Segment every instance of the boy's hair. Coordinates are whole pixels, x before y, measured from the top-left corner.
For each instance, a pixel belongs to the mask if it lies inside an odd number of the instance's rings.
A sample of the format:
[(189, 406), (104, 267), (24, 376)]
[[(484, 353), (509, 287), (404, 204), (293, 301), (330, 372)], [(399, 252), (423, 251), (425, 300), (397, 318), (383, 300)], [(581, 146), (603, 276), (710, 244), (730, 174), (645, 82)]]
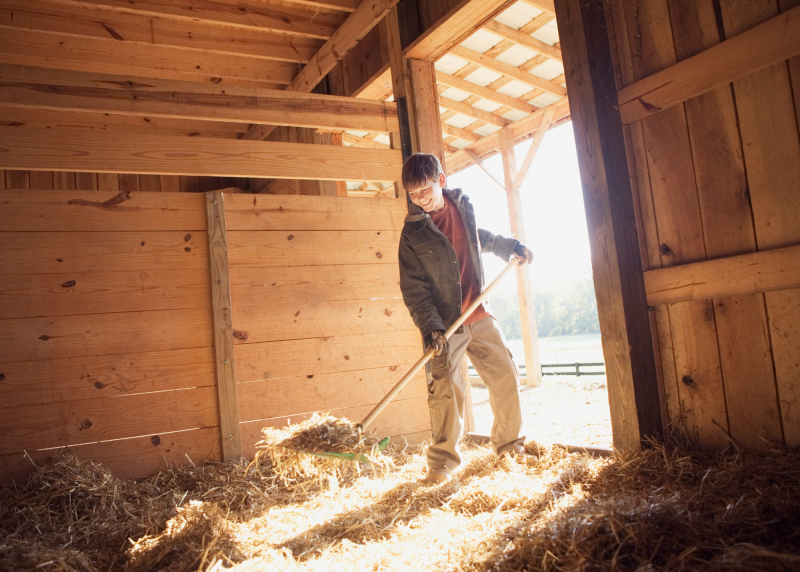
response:
[(415, 153), (409, 157), (403, 165), (402, 174), (402, 184), (405, 189), (416, 189), (422, 187), (429, 181), (437, 181), (440, 174), (444, 172), (438, 159), (435, 155), (422, 153)]

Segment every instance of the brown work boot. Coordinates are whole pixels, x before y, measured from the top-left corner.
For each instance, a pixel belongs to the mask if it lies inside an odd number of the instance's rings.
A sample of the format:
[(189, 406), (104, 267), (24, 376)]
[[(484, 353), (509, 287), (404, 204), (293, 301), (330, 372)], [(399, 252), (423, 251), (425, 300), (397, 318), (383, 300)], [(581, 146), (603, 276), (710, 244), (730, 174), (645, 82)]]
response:
[(450, 480), (452, 476), (450, 472), (447, 468), (430, 468), (427, 474), (423, 481), (424, 484), (440, 484), (446, 482)]

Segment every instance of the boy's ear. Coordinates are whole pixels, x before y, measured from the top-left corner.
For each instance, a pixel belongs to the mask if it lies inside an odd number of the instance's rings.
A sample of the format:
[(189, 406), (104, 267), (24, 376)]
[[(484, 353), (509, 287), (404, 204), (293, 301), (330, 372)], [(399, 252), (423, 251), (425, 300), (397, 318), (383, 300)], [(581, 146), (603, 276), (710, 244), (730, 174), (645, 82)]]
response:
[(439, 176), (439, 186), (443, 188), (445, 187), (446, 183), (446, 177), (444, 173), (440, 173)]

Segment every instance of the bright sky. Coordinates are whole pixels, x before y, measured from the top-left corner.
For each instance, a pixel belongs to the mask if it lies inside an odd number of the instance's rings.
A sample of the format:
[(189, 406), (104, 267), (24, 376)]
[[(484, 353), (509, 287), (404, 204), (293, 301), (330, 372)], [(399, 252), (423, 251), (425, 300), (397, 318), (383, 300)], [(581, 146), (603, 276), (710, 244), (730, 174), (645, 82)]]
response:
[[(591, 277), (590, 253), (579, 171), (571, 122), (548, 131), (535, 157), (521, 190), (527, 246), (534, 252), (534, 262), (530, 270), (534, 282), (545, 284)], [(447, 188), (461, 188), (469, 197), (475, 208), (478, 226), (497, 234), (511, 237), (507, 202), (504, 191), (478, 166), (474, 165), (448, 178)], [(498, 257), (484, 255), (487, 283), (493, 279), (505, 265)], [(502, 161), (499, 154), (483, 162), (498, 180), (503, 181)], [(517, 165), (521, 165), (531, 142), (527, 141), (515, 146)], [(514, 277), (505, 279), (501, 289), (516, 289)]]

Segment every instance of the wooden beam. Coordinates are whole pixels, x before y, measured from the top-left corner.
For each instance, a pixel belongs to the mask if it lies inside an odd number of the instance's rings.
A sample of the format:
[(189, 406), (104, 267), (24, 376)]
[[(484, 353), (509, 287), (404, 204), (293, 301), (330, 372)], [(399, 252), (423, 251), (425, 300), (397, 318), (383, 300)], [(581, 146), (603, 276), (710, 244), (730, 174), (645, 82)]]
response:
[(603, 3), (598, 0), (555, 0), (560, 38), (567, 78), (589, 232), (593, 272), (606, 366), (614, 446), (618, 449), (639, 449), (644, 438), (661, 436), (663, 432), (658, 387), (631, 188), (625, 145), (616, 99), (617, 95)]
[(516, 1), (517, 0), (462, 0), (403, 51), (404, 56), (411, 59), (434, 62), (447, 53)]
[(7, 107), (85, 112), (182, 119), (198, 119), (217, 122), (243, 122), (301, 127), (316, 127), (387, 132), (398, 130), (396, 104), (390, 103), (314, 94), (292, 94), (277, 90), (232, 88), (231, 93), (196, 93), (184, 91), (167, 91), (136, 87), (128, 90), (52, 85), (18, 82), (0, 84), (0, 106)]
[(454, 136), (467, 141), (473, 142), (477, 141), (482, 137), (466, 129), (459, 128), (450, 125), (446, 123), (442, 122), (441, 125), (441, 131), (446, 134)]
[(182, 23), (179, 27), (172, 21), (156, 18), (144, 18), (138, 15), (106, 12), (99, 19), (97, 11), (87, 6), (80, 8), (27, 2), (23, 3), (13, 0), (0, 0), (0, 26), (9, 34), (23, 34), (28, 30), (102, 39), (128, 44), (137, 43), (160, 46), (166, 50), (178, 48), (201, 53), (238, 55), (306, 64), (320, 47), (322, 39), (295, 37), (288, 43), (285, 35), (239, 28), (235, 33), (222, 33), (219, 27), (200, 22)]
[[(517, 285), (526, 368), (527, 386), (538, 387), (542, 382), (542, 370), (539, 352), (538, 335), (532, 284), (528, 264), (516, 268)], [(514, 149), (513, 132), (508, 128), (503, 128), (498, 133), (503, 165), (506, 196), (508, 205), (510, 225), (513, 236), (523, 244), (527, 244), (521, 198), (519, 189), (514, 189), (514, 183), (517, 177)]]
[[(385, 17), (398, 0), (372, 0), (362, 2), (359, 6), (311, 59), (307, 65), (294, 78), (287, 87), (285, 91), (303, 93), (310, 92), (356, 44), (363, 37), (381, 20)], [(256, 140), (264, 140), (270, 134), (274, 127), (260, 125), (253, 125), (243, 139)]]
[(481, 53), (462, 46), (457, 46), (449, 52), (456, 56), (507, 76), (559, 97), (564, 97), (567, 93), (566, 88), (528, 72), (522, 70)]
[(233, 342), (232, 311), (228, 257), (227, 235), (225, 222), (224, 193), (216, 190), (205, 194), (206, 203), (208, 247), (212, 296), (212, 308), (216, 370), (216, 382), (220, 421), (220, 436), (224, 462), (239, 459), (242, 455), (239, 425), (239, 415)]
[(535, 156), (546, 134), (549, 129), (556, 111), (555, 107), (549, 106), (542, 116), (540, 125), (537, 129), (522, 165), (513, 182), (512, 187), (514, 191), (519, 191), (522, 185)]
[(689, 58), (620, 90), (619, 95), (620, 111), (623, 123), (631, 123), (674, 106), (682, 102), (791, 58), (800, 54), (800, 5)]
[(390, 145), (384, 144), (365, 137), (360, 137), (346, 133), (342, 134), (343, 141), (355, 146), (379, 149), (386, 149), (390, 148)]
[(533, 113), (539, 108), (524, 101), (498, 92), (487, 87), (481, 86), (472, 82), (441, 71), (437, 71), (437, 81), (441, 83), (482, 98), (527, 113)]
[(109, 12), (156, 18), (190, 24), (200, 22), (212, 25), (278, 33), (284, 35), (328, 39), (343, 22), (342, 15), (322, 13), (316, 10), (280, 6), (249, 0), (230, 2), (208, 0), (200, 4), (193, 0), (45, 0), (51, 4), (92, 9), (100, 13)]
[(554, 4), (552, 0), (521, 0), (525, 3), (529, 5), (539, 9), (550, 14), (555, 14), (555, 9)]
[(358, 149), (327, 145), (263, 142), (159, 136), (122, 139), (111, 134), (0, 127), (0, 168), (53, 171), (51, 170), (160, 174), (220, 177), (281, 178), (318, 180), (374, 181), (399, 179), (401, 170), (401, 152), (392, 150)]
[(295, 4), (341, 11), (352, 12), (358, 7), (360, 0), (285, 0), (283, 1)]
[(800, 287), (800, 246), (791, 246), (748, 254), (646, 271), (644, 275), (648, 304), (652, 305), (673, 303), (691, 300), (701, 300), (796, 288)]
[(563, 62), (561, 51), (558, 47), (550, 45), (527, 34), (496, 21), (490, 21), (484, 27), (484, 29), (512, 42), (536, 52), (556, 61)]
[(476, 108), (471, 105), (439, 95), (439, 102), (440, 106), (445, 108), (479, 120), (499, 126), (504, 127), (511, 123), (511, 121), (502, 117)]
[(221, 87), (232, 85), (274, 88), (290, 83), (295, 73), (296, 65), (290, 62), (276, 61), (237, 55), (178, 50), (168, 52), (161, 46), (94, 38), (80, 37), (28, 30), (23, 33), (0, 34), (0, 62), (30, 66), (100, 73), (112, 73), (162, 79), (170, 79), (215, 84)]

